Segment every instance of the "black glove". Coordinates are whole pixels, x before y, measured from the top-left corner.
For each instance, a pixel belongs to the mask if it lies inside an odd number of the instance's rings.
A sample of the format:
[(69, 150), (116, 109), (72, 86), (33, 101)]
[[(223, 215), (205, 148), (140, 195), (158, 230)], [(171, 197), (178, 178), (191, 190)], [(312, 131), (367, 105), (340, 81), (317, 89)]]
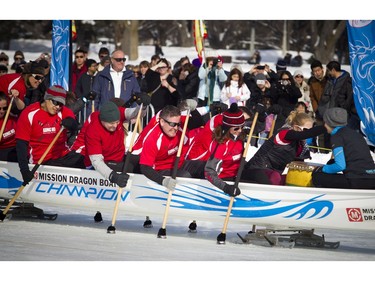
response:
[(151, 98), (147, 93), (143, 93), (144, 92), (140, 93), (136, 93), (136, 99), (135, 101), (138, 105), (143, 104), (143, 106), (148, 106), (151, 102)]
[(78, 129), (78, 125), (79, 125), (77, 121), (74, 118), (70, 117), (66, 117), (68, 118), (63, 119), (61, 123), (61, 125), (65, 127), (67, 130), (72, 131), (77, 131)]
[(117, 173), (116, 171), (112, 171), (109, 177), (110, 182), (117, 184), (121, 189), (127, 185), (128, 178), (129, 180), (129, 175), (125, 173)]
[(211, 111), (212, 115), (216, 115), (226, 111), (228, 109), (228, 105), (223, 103), (215, 102), (211, 104), (210, 105), (210, 113)]
[(235, 197), (241, 194), (241, 192), (238, 186), (236, 187), (233, 185), (225, 184), (225, 186), (223, 190), (225, 193), (231, 196)]
[(31, 171), (27, 169), (28, 170), (21, 170), (22, 177), (23, 179), (23, 183), (22, 185), (24, 186), (28, 184), (34, 177), (34, 175)]
[(84, 97), (88, 100), (95, 100), (97, 93), (93, 91), (91, 91)]
[(263, 104), (259, 103), (255, 106), (255, 111), (258, 112), (259, 115), (263, 114), (265, 111), (265, 106)]

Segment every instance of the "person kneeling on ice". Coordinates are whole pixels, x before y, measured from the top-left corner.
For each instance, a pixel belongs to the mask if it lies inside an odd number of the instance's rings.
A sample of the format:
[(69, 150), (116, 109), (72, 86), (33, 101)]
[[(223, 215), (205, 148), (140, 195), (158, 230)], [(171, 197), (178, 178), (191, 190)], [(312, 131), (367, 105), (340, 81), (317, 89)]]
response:
[[(118, 107), (113, 101), (107, 101), (101, 108), (100, 112), (95, 112), (90, 115), (81, 132), (84, 133), (85, 161), (86, 167), (88, 167), (90, 162), (95, 170), (97, 170), (105, 179), (109, 179), (109, 181), (116, 184), (120, 187), (125, 187), (129, 178), (129, 175), (123, 171), (125, 160), (125, 146), (124, 142), (125, 134), (125, 130), (123, 126), (124, 121), (136, 118), (138, 113), (141, 109), (140, 106), (133, 108)], [(79, 135), (77, 139), (81, 138)]]
[(204, 169), (205, 178), (214, 185), (225, 192), (227, 194), (231, 196), (237, 196), (241, 194), (240, 187), (226, 183), (225, 181), (234, 181), (241, 163), (244, 146), (243, 140), (245, 139), (245, 135), (242, 130), (245, 123), (245, 119), (242, 111), (238, 109), (238, 105), (236, 103), (232, 103), (229, 109), (223, 113), (223, 118), (222, 125), (217, 126), (214, 130), (214, 136), (209, 148), (210, 158), (208, 159)]
[[(16, 135), (16, 144), (17, 156), (21, 173), (23, 178), (24, 186), (32, 180), (34, 176), (30, 170), (28, 164), (37, 164), (51, 143), (63, 127), (72, 132), (78, 130), (78, 123), (72, 110), (65, 106), (66, 97), (67, 93), (63, 87), (56, 85), (46, 89), (43, 102), (36, 102), (26, 107), (21, 113), (17, 122)], [(78, 156), (66, 150), (67, 144), (67, 133), (65, 129), (59, 136), (56, 142), (46, 155), (41, 164), (46, 165), (60, 166), (65, 167), (82, 168), (84, 167), (82, 159)]]
[[(181, 113), (180, 109), (172, 105), (166, 105), (161, 111), (158, 119), (148, 124), (139, 136), (133, 150), (135, 153), (138, 148), (138, 144), (142, 146), (139, 159), (140, 171), (149, 179), (165, 187), (169, 190), (174, 191), (176, 184), (176, 179), (166, 176), (171, 176), (177, 156), (180, 141), (183, 131), (183, 124), (181, 124)], [(190, 173), (186, 171), (182, 168), (184, 160), (183, 156), (188, 144), (188, 137), (185, 135), (181, 156), (178, 163), (177, 177), (191, 177)]]
[(327, 110), (323, 117), (324, 125), (331, 136), (331, 141), (334, 159), (331, 159), (326, 165), (315, 168), (312, 174), (312, 179), (313, 185), (317, 187), (334, 188), (348, 188), (371, 189), (375, 189), (375, 164), (370, 152), (370, 150), (363, 136), (354, 130), (346, 126), (348, 117), (346, 109), (335, 107)]
[(265, 141), (255, 154), (245, 165), (245, 167), (241, 175), (241, 181), (248, 182), (254, 182), (262, 184), (279, 185), (284, 185), (286, 177), (283, 172), (288, 164), (297, 159), (300, 161), (310, 157), (309, 150), (306, 143), (306, 139), (317, 136), (325, 132), (327, 130), (322, 126), (317, 126), (313, 127), (314, 121), (312, 117), (306, 113), (298, 113), (295, 111), (291, 111), (284, 125), (272, 137)]

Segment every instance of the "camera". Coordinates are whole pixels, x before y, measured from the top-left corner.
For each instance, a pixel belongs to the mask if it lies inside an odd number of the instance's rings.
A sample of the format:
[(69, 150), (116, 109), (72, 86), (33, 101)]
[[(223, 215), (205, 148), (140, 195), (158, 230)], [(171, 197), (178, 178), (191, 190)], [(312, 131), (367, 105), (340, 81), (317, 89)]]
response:
[(213, 59), (213, 63), (212, 67), (216, 67), (218, 63), (219, 59), (217, 58), (215, 58)]
[(284, 86), (285, 86), (289, 85), (289, 81), (287, 80), (281, 80), (280, 83)]
[(258, 70), (264, 70), (265, 68), (265, 66), (263, 65), (259, 65), (255, 68)]

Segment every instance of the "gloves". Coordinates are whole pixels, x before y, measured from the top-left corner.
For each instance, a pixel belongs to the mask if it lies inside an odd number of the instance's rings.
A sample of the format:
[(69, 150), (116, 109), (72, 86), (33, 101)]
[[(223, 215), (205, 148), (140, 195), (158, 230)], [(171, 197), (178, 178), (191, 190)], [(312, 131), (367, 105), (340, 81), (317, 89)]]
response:
[(196, 109), (197, 105), (197, 101), (193, 99), (188, 99), (181, 101), (181, 102), (178, 106), (181, 111), (187, 110), (190, 109), (190, 111), (194, 111)]
[(70, 117), (66, 117), (68, 118), (63, 119), (61, 123), (61, 125), (65, 127), (67, 130), (72, 131), (77, 131), (78, 129), (78, 125), (79, 125), (77, 121), (74, 118)]
[(225, 186), (223, 190), (225, 193), (231, 196), (235, 197), (241, 194), (241, 192), (239, 188), (240, 187), (236, 187), (233, 185), (225, 184)]
[(170, 178), (164, 178), (162, 182), (162, 185), (168, 189), (173, 192), (175, 190), (176, 184), (177, 183), (176, 179)]
[(255, 111), (258, 112), (259, 115), (263, 114), (265, 111), (265, 106), (263, 104), (259, 103), (255, 106)]
[(197, 105), (197, 101), (193, 99), (186, 99), (187, 110), (188, 109), (190, 109), (190, 111), (194, 111), (196, 109)]
[(84, 97), (88, 100), (95, 100), (97, 93), (93, 91), (91, 91)]
[(136, 100), (135, 101), (138, 105), (143, 104), (143, 106), (148, 106), (151, 102), (151, 97), (146, 93), (142, 92), (140, 93), (135, 93)]
[(116, 184), (121, 188), (125, 187), (127, 184), (128, 178), (129, 180), (129, 175), (125, 173), (117, 173), (116, 171), (112, 171), (109, 177), (109, 181)]
[(34, 175), (31, 171), (27, 169), (28, 170), (21, 170), (21, 172), (23, 180), (23, 186), (27, 185), (34, 177)]
[(228, 105), (227, 105), (223, 103), (213, 102), (215, 103), (210, 104), (210, 111), (212, 114), (213, 115), (219, 114), (226, 111), (228, 109)]

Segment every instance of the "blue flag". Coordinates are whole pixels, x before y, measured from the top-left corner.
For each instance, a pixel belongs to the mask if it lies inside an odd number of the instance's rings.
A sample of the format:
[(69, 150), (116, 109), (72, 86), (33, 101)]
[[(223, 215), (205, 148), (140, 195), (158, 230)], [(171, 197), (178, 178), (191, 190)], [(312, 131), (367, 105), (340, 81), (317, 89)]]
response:
[(70, 69), (69, 67), (71, 58), (70, 57), (70, 28), (71, 20), (53, 20), (52, 25), (52, 38), (51, 73), (51, 82), (50, 80), (51, 85), (58, 85), (62, 86), (65, 90), (69, 90), (70, 76)]
[(375, 28), (375, 21), (369, 20), (349, 20), (347, 24), (349, 47), (349, 54), (352, 72), (353, 82), (353, 93), (355, 105), (359, 116), (361, 120), (361, 131), (365, 134), (368, 144), (375, 146), (375, 82)]

